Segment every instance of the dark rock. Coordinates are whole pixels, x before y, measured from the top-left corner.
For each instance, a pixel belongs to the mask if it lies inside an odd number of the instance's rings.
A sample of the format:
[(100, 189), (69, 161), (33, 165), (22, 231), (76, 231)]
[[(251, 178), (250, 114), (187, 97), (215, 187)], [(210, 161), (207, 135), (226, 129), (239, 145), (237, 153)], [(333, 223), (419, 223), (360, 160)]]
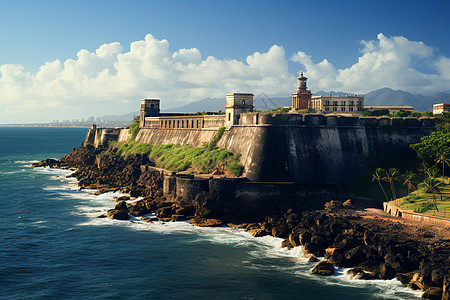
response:
[(373, 277), (372, 275), (363, 271), (362, 269), (358, 268), (353, 268), (347, 271), (347, 275), (349, 276), (350, 280), (364, 279), (365, 280), (372, 279)]
[(221, 226), (225, 223), (221, 220), (217, 219), (209, 219), (198, 217), (197, 217), (190, 219), (188, 222), (196, 226), (203, 227), (216, 227)]
[(302, 232), (299, 236), (299, 241), (301, 245), (305, 246), (305, 244), (310, 242), (311, 240), (312, 235), (310, 231), (306, 231)]
[(184, 215), (179, 215), (176, 214), (172, 215), (172, 221), (184, 221), (186, 220), (186, 216)]
[(277, 237), (286, 237), (288, 233), (288, 229), (284, 226), (279, 226), (277, 227), (273, 227), (271, 231), (272, 236)]
[(298, 234), (292, 233), (289, 236), (289, 240), (292, 245), (292, 246), (297, 247), (301, 246), (300, 240)]
[(443, 288), (442, 299), (443, 300), (450, 300), (450, 274), (448, 274), (444, 276), (442, 290)]
[(323, 262), (319, 262), (311, 271), (311, 273), (320, 275), (325, 276), (330, 276), (334, 274), (335, 272), (333, 264), (327, 261), (321, 261)]
[(283, 240), (281, 244), (281, 248), (283, 248), (292, 249), (293, 247), (293, 246), (290, 241), (289, 239), (284, 239), (286, 240)]
[(380, 265), (380, 270), (379, 277), (380, 279), (389, 280), (395, 278), (396, 274), (395, 270), (387, 263), (384, 263)]
[(317, 256), (311, 255), (308, 260), (308, 263), (318, 262), (320, 260), (316, 257)]
[(108, 218), (118, 220), (128, 220), (129, 218), (128, 212), (127, 210), (123, 210), (111, 209), (113, 210), (108, 210), (107, 215)]
[(346, 260), (345, 264), (346, 264), (347, 267), (354, 266), (355, 266), (364, 261), (365, 261), (366, 257), (365, 254), (360, 246), (353, 248), (345, 252), (344, 256)]
[(354, 209), (354, 206), (351, 199), (347, 199), (344, 203), (343, 201), (342, 207), (343, 205), (343, 208), (348, 209)]
[(441, 300), (442, 298), (443, 291), (442, 288), (436, 287), (431, 287), (427, 289), (422, 296), (422, 298), (426, 299), (435, 300)]
[(127, 204), (125, 201), (122, 201), (120, 202), (113, 207), (117, 210), (126, 210), (128, 209)]

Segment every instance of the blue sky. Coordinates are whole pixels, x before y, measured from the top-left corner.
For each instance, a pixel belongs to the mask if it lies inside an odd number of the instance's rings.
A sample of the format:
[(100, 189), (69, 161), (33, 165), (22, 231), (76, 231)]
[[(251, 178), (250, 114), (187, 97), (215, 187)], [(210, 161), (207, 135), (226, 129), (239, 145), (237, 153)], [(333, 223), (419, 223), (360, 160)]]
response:
[[(80, 118), (91, 115), (120, 114), (136, 110), (141, 97), (160, 97), (167, 108), (209, 96), (220, 97), (229, 92), (237, 91), (258, 93), (262, 91), (273, 96), (289, 96), (296, 84), (295, 78), (301, 68), (310, 79), (309, 86), (313, 91), (334, 89), (360, 93), (387, 86), (419, 93), (428, 93), (450, 90), (450, 22), (448, 1), (169, 1), (55, 1), (0, 1), (0, 106), (0, 123), (10, 123)], [(95, 51), (106, 44), (101, 55)], [(130, 50), (131, 43), (136, 43), (134, 49)]]

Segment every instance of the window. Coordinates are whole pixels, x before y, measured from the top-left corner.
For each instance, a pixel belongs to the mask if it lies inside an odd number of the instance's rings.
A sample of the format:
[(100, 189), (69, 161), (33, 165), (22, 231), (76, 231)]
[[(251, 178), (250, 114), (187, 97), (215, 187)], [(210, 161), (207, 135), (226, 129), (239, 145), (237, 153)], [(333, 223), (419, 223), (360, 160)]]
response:
[(349, 107), (349, 111), (353, 111), (353, 107)]
[(245, 100), (242, 100), (242, 105), (245, 105)]
[(330, 105), (330, 101), (326, 101), (325, 104), (327, 106), (329, 106)]
[(358, 106), (361, 106), (362, 105), (362, 101), (358, 101)]
[(345, 111), (345, 107), (341, 107), (341, 111)]
[(333, 111), (337, 111), (337, 107), (333, 107)]
[(338, 101), (333, 101), (333, 106), (337, 106), (338, 105)]
[(151, 108), (153, 109), (154, 108), (154, 104), (151, 104), (150, 107)]
[(231, 121), (231, 113), (228, 113), (228, 121)]
[(357, 109), (358, 111), (362, 111), (362, 107), (358, 107)]
[(349, 101), (349, 105), (352, 106), (354, 106), (354, 101)]
[(345, 106), (346, 105), (345, 101), (341, 101), (341, 106)]
[(325, 107), (325, 111), (329, 111), (329, 107)]

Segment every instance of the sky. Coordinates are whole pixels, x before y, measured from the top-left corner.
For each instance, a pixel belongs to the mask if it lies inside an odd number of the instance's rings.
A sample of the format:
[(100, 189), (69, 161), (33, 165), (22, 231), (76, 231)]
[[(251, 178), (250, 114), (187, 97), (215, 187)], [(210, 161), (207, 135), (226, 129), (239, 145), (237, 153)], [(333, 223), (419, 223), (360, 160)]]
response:
[(413, 0), (346, 1), (324, 0), (309, 1), (229, 0), (150, 1), (138, 0), (63, 0), (0, 0), (0, 124), (46, 122), (54, 120), (76, 119), (114, 114), (120, 115), (139, 110), (140, 98), (160, 98), (162, 108), (171, 108), (208, 97), (223, 97), (230, 92), (241, 92), (289, 97), (297, 85), (296, 78), (302, 69), (308, 78), (308, 86), (312, 92), (332, 90), (359, 94), (386, 87), (422, 94), (450, 91), (450, 2), (446, 0), (417, 1)]

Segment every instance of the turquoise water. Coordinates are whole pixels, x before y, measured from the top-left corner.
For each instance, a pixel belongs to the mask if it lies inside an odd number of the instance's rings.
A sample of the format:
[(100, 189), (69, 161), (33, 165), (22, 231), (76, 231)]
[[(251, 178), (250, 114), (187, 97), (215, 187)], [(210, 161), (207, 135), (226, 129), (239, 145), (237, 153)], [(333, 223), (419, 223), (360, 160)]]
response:
[(29, 166), (31, 162), (51, 157), (59, 158), (81, 144), (86, 134), (86, 129), (70, 128), (0, 128), (0, 232), (0, 299), (242, 299), (407, 299), (420, 297), (420, 293), (409, 291), (396, 281), (350, 281), (344, 274), (344, 270), (338, 270), (338, 275), (326, 278), (311, 275), (309, 271), (313, 266), (306, 263), (300, 249), (288, 250), (280, 248), (281, 240), (272, 237), (254, 238), (245, 232), (226, 228), (197, 228), (185, 222), (145, 224), (138, 219), (131, 221), (116, 221), (95, 218), (114, 205), (114, 194), (110, 193), (98, 196), (90, 195), (88, 191), (78, 191), (75, 180), (64, 177), (71, 171), (48, 169), (34, 169)]

